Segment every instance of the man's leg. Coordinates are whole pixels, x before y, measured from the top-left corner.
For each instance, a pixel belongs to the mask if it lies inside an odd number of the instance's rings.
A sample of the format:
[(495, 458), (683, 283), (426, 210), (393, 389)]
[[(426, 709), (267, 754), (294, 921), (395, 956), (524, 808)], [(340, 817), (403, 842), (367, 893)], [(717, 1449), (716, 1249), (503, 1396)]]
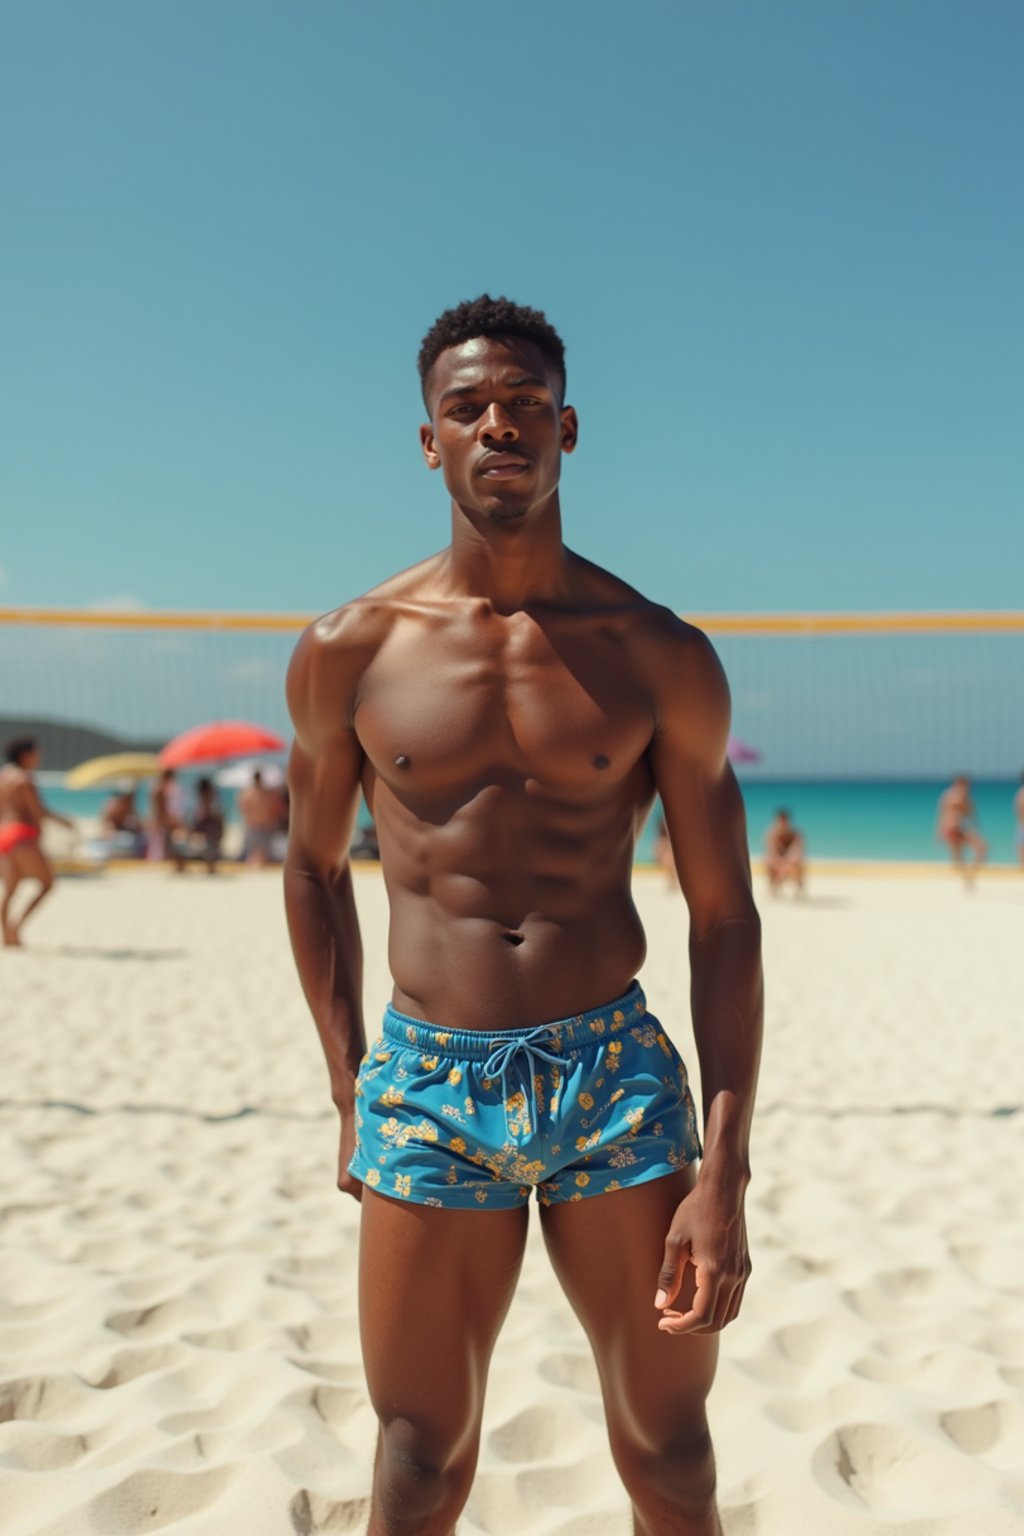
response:
[(25, 841), (9, 852), (8, 860), (13, 866), (16, 884), (22, 880), (35, 879), (41, 887), (25, 906), (17, 920), (12, 917), (9, 910), (13, 886), (8, 889), (3, 906), (3, 918), (5, 943), (19, 944), (21, 931), (27, 919), (53, 887), (54, 877), (48, 861), (37, 843)]
[(380, 1424), (368, 1536), (451, 1536), (471, 1485), (476, 1463), (487, 1370), (492, 1349), (516, 1285), (528, 1227), (528, 1207), (499, 1211), (444, 1209), (378, 1196), (364, 1187), (360, 1239), (360, 1333), (370, 1396)]
[(0, 858), (0, 883), (2, 883), (2, 898), (0, 898), (0, 930), (4, 944), (13, 945), (17, 943), (17, 937), (10, 915), (11, 902), (21, 878), (12, 855), (8, 854)]
[[(715, 1500), (715, 1469), (704, 1404), (713, 1380), (718, 1354), (718, 1335), (704, 1333), (675, 1337), (658, 1332), (654, 1300), (667, 1232), (676, 1207), (694, 1181), (689, 1169), (644, 1184), (580, 1201), (541, 1207), (543, 1231), (554, 1268), (590, 1339), (599, 1370), (613, 1458), (633, 1503), (635, 1536), (722, 1536)], [(692, 1269), (688, 1267), (678, 1306), (684, 1311), (692, 1294)]]

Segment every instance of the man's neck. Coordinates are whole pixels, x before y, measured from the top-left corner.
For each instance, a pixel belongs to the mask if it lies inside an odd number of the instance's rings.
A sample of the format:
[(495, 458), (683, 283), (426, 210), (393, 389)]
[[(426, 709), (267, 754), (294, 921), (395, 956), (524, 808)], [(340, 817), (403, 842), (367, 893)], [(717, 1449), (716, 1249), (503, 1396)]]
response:
[(556, 498), (540, 515), (532, 514), (515, 523), (498, 523), (487, 520), (472, 520), (454, 503), (452, 509), (452, 538), (446, 571), (453, 590), (463, 595), (488, 598), (498, 613), (514, 613), (534, 603), (552, 600), (569, 592), (569, 553), (563, 544), (558, 502)]

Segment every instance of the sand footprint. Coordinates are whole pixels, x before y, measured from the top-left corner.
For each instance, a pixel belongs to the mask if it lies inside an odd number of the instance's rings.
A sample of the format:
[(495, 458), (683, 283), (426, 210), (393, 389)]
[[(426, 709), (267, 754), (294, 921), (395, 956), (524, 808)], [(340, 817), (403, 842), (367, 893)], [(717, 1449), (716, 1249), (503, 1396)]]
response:
[(576, 1353), (566, 1352), (551, 1352), (542, 1358), (538, 1365), (539, 1374), (548, 1382), (582, 1392), (597, 1395), (600, 1391), (600, 1385), (595, 1364), (590, 1354), (582, 1351)]
[(1024, 1458), (1024, 1410), (1016, 1400), (1003, 1399), (947, 1411), (939, 1416), (939, 1424), (948, 1437), (962, 1450), (973, 1456), (985, 1457), (998, 1448), (1007, 1450), (1001, 1443), (1011, 1438), (1017, 1443), (1010, 1448), (1014, 1455), (1013, 1465), (1019, 1465)]
[(89, 1384), (100, 1390), (109, 1390), (128, 1383), (144, 1375), (159, 1371), (178, 1368), (188, 1357), (188, 1353), (181, 1344), (171, 1343), (161, 1346), (124, 1348), (114, 1355), (97, 1378), (90, 1380)]
[(89, 1501), (86, 1511), (94, 1530), (114, 1536), (123, 1536), (124, 1531), (145, 1532), (183, 1521), (208, 1509), (219, 1500), (242, 1470), (236, 1465), (215, 1468), (202, 1472), (185, 1473), (153, 1468), (142, 1468)]
[(568, 1455), (583, 1449), (590, 1440), (593, 1430), (580, 1424), (575, 1418), (550, 1406), (535, 1404), (524, 1409), (490, 1432), (487, 1438), (488, 1447), (500, 1460), (516, 1463), (545, 1461), (557, 1457), (560, 1461)]
[(970, 1498), (974, 1487), (983, 1497), (990, 1489), (982, 1468), (944, 1452), (941, 1446), (916, 1435), (900, 1424), (864, 1423), (842, 1425), (813, 1453), (812, 1470), (822, 1489), (841, 1502), (893, 1514), (921, 1516), (948, 1514), (953, 1489), (958, 1503)]
[(297, 1405), (311, 1408), (325, 1424), (333, 1428), (343, 1429), (348, 1427), (353, 1413), (369, 1405), (366, 1391), (357, 1387), (322, 1383), (311, 1388), (303, 1387), (291, 1393), (284, 1401), (285, 1406)]
[(293, 1531), (303, 1536), (321, 1532), (351, 1532), (361, 1528), (369, 1509), (369, 1501), (367, 1497), (346, 1500), (335, 1500), (306, 1489), (301, 1489), (292, 1499), (289, 1508)]
[(76, 1378), (69, 1376), (50, 1376), (42, 1375), (21, 1378), (0, 1383), (0, 1423), (16, 1420), (41, 1421), (71, 1417), (88, 1403), (89, 1389)]
[(194, 1309), (181, 1297), (171, 1297), (143, 1308), (126, 1310), (112, 1314), (106, 1320), (106, 1326), (122, 1335), (171, 1333), (178, 1336), (190, 1325), (194, 1325), (197, 1320)]
[(60, 1434), (33, 1423), (12, 1421), (9, 1428), (0, 1434), (0, 1466), (16, 1470), (48, 1472), (67, 1467), (82, 1459), (89, 1452), (89, 1441), (84, 1435)]

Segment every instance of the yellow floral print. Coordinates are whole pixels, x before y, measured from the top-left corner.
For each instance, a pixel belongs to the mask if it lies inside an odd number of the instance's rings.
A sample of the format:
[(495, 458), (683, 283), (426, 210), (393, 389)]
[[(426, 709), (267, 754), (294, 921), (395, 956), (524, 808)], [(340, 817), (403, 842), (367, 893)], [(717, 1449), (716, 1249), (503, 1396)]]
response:
[(395, 1174), (395, 1189), (398, 1194), (404, 1197), (408, 1197), (411, 1192), (411, 1175)]
[(455, 1067), (449, 1070), (447, 1080), (450, 1085), (456, 1087), (460, 1085), (462, 1081), (463, 1075), (461, 1068)]
[(378, 1169), (372, 1168), (367, 1171), (365, 1178), (365, 1182), (372, 1187), (376, 1187), (379, 1185), (381, 1176)]
[(590, 1182), (590, 1175), (585, 1172), (580, 1172), (575, 1175), (575, 1182), (578, 1187), (582, 1188), (587, 1186)]
[(389, 1107), (396, 1107), (402, 1104), (404, 1100), (404, 1090), (389, 1084), (380, 1097), (379, 1102)]
[(461, 1154), (465, 1152), (467, 1145), (465, 1140), (460, 1135), (451, 1139), (450, 1144), (451, 1149), (457, 1153)]
[(578, 1096), (578, 1101), (582, 1108), (589, 1110), (593, 1108), (595, 1101), (592, 1095), (586, 1092), (581, 1092)]
[(425, 1055), (420, 1057), (420, 1064), (423, 1069), (427, 1071), (431, 1071), (436, 1070), (439, 1064), (439, 1057), (435, 1056), (427, 1056)]

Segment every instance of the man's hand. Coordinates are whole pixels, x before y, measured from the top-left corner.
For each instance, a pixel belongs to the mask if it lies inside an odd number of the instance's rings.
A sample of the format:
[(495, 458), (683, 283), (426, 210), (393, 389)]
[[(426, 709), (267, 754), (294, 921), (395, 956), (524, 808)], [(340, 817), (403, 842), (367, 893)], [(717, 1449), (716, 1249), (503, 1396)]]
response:
[(354, 1153), (355, 1143), (355, 1114), (354, 1105), (341, 1111), (341, 1126), (337, 1186), (340, 1191), (360, 1201), (363, 1190), (362, 1182), (348, 1172), (348, 1166)]
[[(704, 1174), (676, 1209), (665, 1244), (664, 1262), (659, 1273), (655, 1306), (662, 1314), (657, 1326), (662, 1332), (674, 1334), (718, 1332), (737, 1316), (751, 1268), (747, 1242), (742, 1189), (723, 1183), (705, 1182)], [(695, 1269), (695, 1284), (688, 1287), (693, 1297), (687, 1311), (675, 1310), (672, 1305), (680, 1293), (687, 1264)]]

